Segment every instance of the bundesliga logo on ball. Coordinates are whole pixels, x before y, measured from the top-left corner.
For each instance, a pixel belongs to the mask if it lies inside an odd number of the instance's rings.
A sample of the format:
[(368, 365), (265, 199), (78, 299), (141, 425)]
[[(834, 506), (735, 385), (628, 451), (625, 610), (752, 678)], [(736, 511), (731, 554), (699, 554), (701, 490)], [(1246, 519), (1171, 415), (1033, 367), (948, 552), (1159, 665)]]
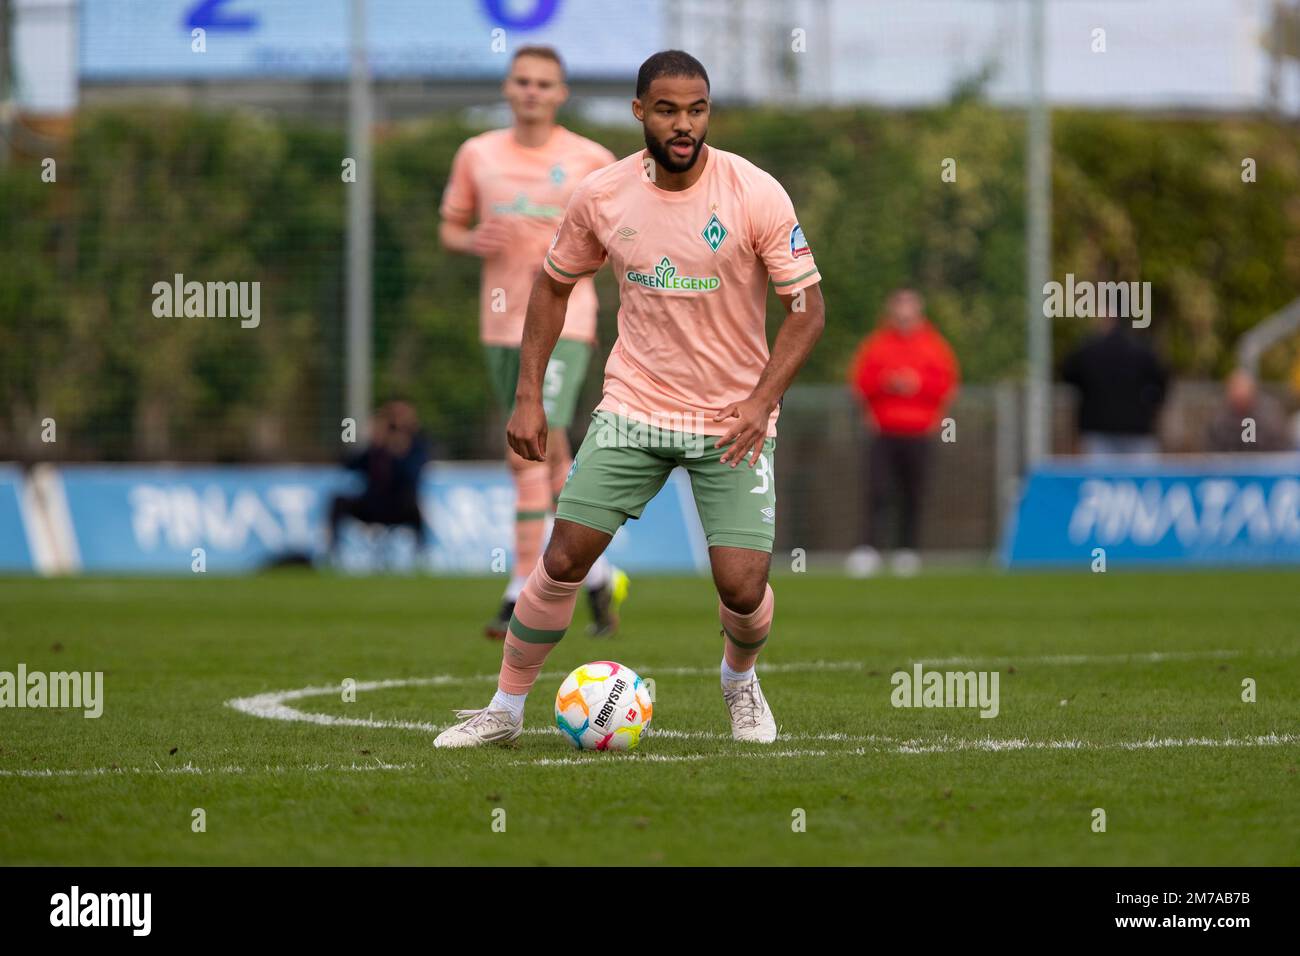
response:
[(650, 694), (644, 682), (634, 671), (616, 662), (602, 661), (582, 665), (568, 675), (557, 693), (555, 708), (556, 724), (576, 748), (590, 750), (630, 750), (636, 747), (643, 731), (649, 726), (653, 709)]

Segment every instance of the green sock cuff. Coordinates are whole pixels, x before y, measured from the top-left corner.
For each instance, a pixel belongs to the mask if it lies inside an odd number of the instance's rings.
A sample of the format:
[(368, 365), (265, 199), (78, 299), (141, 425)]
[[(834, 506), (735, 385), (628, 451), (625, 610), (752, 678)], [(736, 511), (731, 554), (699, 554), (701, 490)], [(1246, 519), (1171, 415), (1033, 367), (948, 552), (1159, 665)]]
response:
[(733, 644), (742, 649), (747, 650), (755, 650), (762, 647), (768, 639), (768, 635), (764, 635), (759, 641), (749, 642), (742, 641), (736, 638), (723, 626), (722, 630), (724, 634)]
[(522, 641), (535, 644), (551, 644), (558, 643), (565, 635), (567, 628), (556, 630), (548, 630), (532, 628), (522, 624), (516, 615), (512, 614), (509, 626), (509, 632)]

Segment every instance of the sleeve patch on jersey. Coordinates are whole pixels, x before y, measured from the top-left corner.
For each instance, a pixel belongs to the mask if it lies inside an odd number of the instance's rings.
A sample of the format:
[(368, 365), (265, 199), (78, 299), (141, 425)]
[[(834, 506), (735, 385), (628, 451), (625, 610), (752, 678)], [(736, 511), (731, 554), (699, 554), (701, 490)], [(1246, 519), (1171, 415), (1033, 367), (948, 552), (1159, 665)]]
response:
[(791, 229), (789, 239), (790, 253), (793, 259), (797, 259), (806, 256), (811, 255), (811, 251), (805, 239), (801, 226), (797, 222)]

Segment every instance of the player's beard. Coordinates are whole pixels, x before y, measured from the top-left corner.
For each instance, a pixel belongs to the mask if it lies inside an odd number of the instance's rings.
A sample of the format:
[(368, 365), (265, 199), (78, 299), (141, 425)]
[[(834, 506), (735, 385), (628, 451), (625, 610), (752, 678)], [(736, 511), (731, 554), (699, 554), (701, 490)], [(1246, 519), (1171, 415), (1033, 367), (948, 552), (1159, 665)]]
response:
[(694, 141), (694, 149), (688, 160), (683, 161), (675, 158), (668, 150), (668, 143), (685, 137), (675, 136), (666, 143), (662, 143), (654, 138), (648, 128), (643, 127), (646, 146), (651, 154), (661, 167), (671, 173), (682, 173), (691, 169), (698, 159), (701, 149), (705, 142), (707, 132)]

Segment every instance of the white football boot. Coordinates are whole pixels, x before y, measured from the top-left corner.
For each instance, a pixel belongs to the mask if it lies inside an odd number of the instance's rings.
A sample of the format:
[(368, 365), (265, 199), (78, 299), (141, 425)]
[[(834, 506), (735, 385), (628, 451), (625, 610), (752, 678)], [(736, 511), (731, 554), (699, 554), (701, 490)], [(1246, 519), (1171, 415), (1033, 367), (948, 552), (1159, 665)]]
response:
[(461, 710), (456, 712), (461, 721), (440, 733), (434, 742), (435, 748), (455, 748), (477, 746), (490, 743), (510, 743), (522, 734), (522, 716), (517, 718), (507, 710), (493, 710), (485, 708), (480, 710)]
[(777, 738), (777, 725), (760, 687), (757, 676), (747, 681), (723, 681), (723, 693), (732, 721), (733, 738), (740, 741), (771, 743)]

